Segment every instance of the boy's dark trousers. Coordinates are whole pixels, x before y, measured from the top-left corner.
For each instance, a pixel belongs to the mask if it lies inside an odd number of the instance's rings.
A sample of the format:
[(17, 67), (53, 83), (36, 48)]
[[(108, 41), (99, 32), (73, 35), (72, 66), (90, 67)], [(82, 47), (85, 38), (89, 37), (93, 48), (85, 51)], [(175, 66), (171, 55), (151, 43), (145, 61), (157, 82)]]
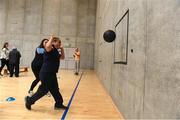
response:
[(55, 101), (55, 107), (57, 107), (62, 106), (63, 102), (63, 99), (61, 93), (59, 91), (58, 82), (57, 80), (56, 73), (46, 73), (40, 72), (40, 76), (41, 84), (38, 89), (36, 93), (31, 97), (29, 102), (31, 103), (29, 104), (33, 104), (42, 97), (50, 91), (50, 92), (52, 95)]

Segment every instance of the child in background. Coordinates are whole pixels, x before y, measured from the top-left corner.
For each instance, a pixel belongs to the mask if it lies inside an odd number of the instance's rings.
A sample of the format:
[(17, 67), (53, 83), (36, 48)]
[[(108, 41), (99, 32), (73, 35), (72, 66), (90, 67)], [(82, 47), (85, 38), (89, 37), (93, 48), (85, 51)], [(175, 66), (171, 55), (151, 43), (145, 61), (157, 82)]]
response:
[(80, 70), (80, 52), (78, 48), (76, 48), (75, 51), (74, 56), (73, 54), (75, 61), (75, 75), (78, 75)]

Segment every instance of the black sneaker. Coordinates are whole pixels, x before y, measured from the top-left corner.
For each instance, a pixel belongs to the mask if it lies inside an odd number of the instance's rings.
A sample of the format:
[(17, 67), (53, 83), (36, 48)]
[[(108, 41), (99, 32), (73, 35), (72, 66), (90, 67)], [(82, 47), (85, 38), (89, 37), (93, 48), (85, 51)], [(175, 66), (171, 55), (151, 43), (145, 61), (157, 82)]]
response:
[(68, 108), (67, 106), (62, 105), (60, 106), (56, 106), (55, 105), (54, 110), (64, 110)]
[(28, 100), (29, 98), (29, 96), (26, 96), (25, 99), (25, 107), (29, 110), (31, 110), (31, 105)]

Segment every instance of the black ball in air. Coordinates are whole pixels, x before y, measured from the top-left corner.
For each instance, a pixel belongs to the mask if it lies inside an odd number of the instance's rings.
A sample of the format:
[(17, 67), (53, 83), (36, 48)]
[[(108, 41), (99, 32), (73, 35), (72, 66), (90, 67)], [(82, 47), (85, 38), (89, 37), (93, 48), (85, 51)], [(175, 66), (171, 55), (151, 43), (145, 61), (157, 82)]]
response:
[(114, 41), (116, 38), (116, 33), (112, 30), (108, 30), (104, 32), (103, 37), (105, 41), (109, 43)]

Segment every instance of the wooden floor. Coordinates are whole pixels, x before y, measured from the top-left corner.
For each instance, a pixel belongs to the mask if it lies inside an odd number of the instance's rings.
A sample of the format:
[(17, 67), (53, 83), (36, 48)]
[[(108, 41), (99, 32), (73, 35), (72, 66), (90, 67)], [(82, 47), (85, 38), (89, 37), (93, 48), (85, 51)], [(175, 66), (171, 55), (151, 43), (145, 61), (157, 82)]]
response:
[[(58, 111), (53, 109), (54, 101), (52, 97), (46, 96), (36, 102), (36, 104), (32, 106), (32, 110), (28, 111), (24, 106), (24, 98), (27, 94), (30, 85), (34, 77), (31, 71), (26, 73), (21, 73), (19, 78), (10, 78), (6, 76), (0, 77), (0, 120), (20, 120), (24, 119), (33, 120), (60, 120), (62, 115), (64, 111), (62, 110)], [(106, 92), (100, 82), (97, 78), (95, 72), (94, 71), (84, 71), (84, 73), (69, 110), (65, 119), (74, 120), (119, 120), (123, 118), (115, 106), (110, 97)], [(80, 76), (75, 76), (72, 71), (65, 70), (61, 70), (58, 74), (58, 78), (61, 92), (64, 99), (64, 104), (67, 105), (75, 88)], [(16, 100), (12, 102), (7, 102), (5, 98), (14, 97)]]

